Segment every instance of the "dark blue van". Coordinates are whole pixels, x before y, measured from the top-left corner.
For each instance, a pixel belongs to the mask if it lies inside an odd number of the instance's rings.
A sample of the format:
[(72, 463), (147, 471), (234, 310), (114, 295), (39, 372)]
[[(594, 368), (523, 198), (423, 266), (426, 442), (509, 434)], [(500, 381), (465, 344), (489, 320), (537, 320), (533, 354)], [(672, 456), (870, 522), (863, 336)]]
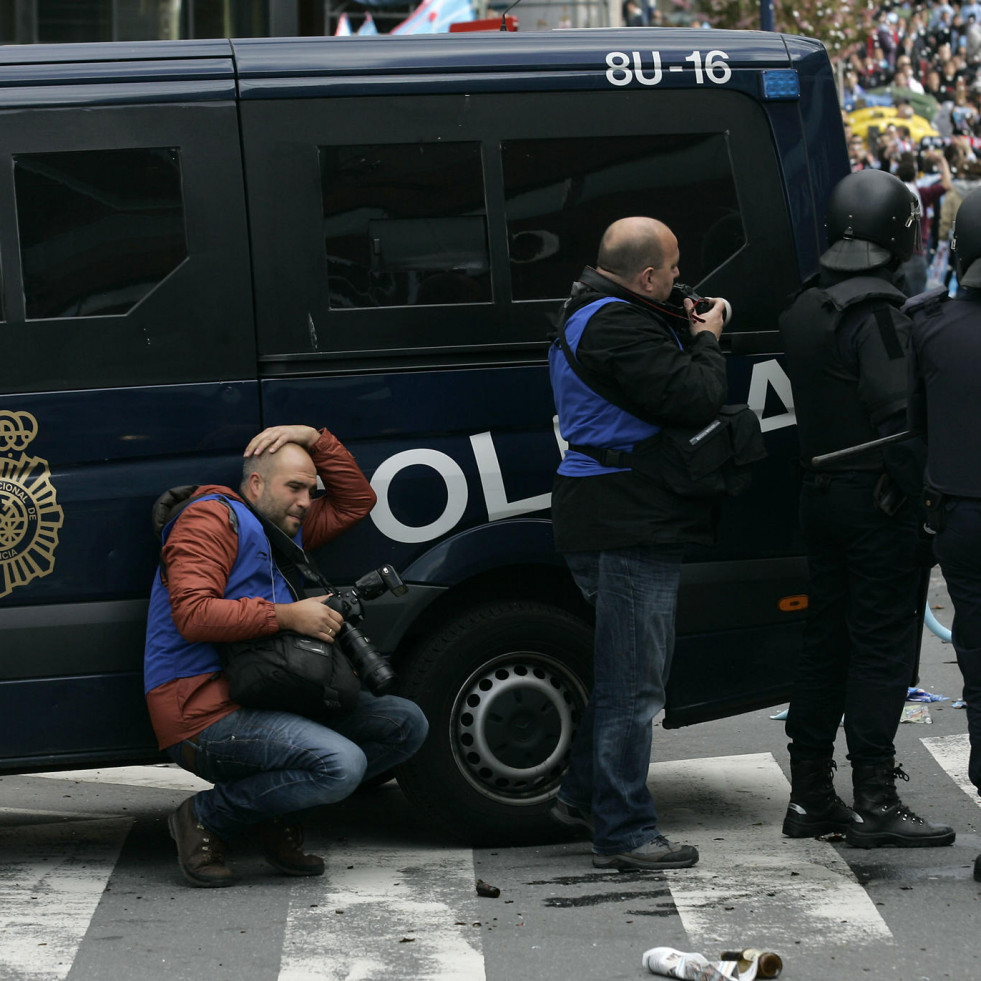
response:
[(141, 693), (145, 605), (158, 554), (148, 512), (162, 490), (185, 483), (237, 482), (242, 447), (262, 426), (296, 422), (328, 426), (353, 450), (380, 499), (370, 518), (317, 556), (330, 580), (345, 584), (385, 562), (395, 565), (411, 589), (371, 603), (365, 627), (431, 719), (431, 739), (398, 779), (432, 821), (478, 837), (528, 835), (543, 823), (590, 680), (591, 616), (551, 544), (550, 481), (562, 452), (545, 365), (548, 333), (569, 287), (612, 220), (632, 213), (659, 217), (679, 235), (682, 278), (704, 294), (728, 296), (735, 310), (727, 345), (732, 402), (748, 402), (760, 415), (769, 452), (748, 495), (727, 502), (718, 545), (687, 555), (679, 612), (679, 642), (664, 725), (678, 726), (774, 704), (787, 697), (806, 607), (804, 561), (795, 518), (793, 404), (781, 361), (775, 317), (785, 297), (817, 266), (828, 192), (848, 168), (830, 61), (818, 41), (764, 32), (630, 30), (0, 47), (0, 497), (0, 771), (12, 772), (158, 760)]

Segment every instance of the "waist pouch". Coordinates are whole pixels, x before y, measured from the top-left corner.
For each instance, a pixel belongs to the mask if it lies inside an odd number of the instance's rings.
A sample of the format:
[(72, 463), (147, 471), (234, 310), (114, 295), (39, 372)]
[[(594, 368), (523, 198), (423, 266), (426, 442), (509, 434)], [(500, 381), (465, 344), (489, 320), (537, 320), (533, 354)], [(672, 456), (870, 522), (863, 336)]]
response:
[(334, 644), (328, 644), (311, 637), (288, 631), (246, 641), (216, 644), (233, 700), (246, 707), (288, 711), (319, 721), (339, 718), (351, 712), (357, 704), (360, 688), (360, 682), (345, 654)]
[(757, 415), (745, 405), (726, 405), (710, 424), (700, 427), (663, 426), (658, 433), (637, 445), (633, 451), (620, 451), (577, 445), (569, 448), (590, 456), (605, 466), (632, 468), (682, 497), (709, 498), (739, 495), (751, 486), (751, 465), (767, 456)]

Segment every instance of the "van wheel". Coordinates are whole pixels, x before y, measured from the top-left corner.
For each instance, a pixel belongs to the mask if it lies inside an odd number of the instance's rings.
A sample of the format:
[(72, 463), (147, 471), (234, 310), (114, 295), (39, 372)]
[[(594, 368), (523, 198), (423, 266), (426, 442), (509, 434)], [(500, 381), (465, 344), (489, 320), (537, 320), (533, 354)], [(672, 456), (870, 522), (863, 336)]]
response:
[(431, 723), (428, 738), (418, 753), (397, 771), (400, 787), (426, 819), (457, 837), (477, 843), (527, 842), (553, 836), (548, 811), (568, 761), (573, 735), (586, 703), (591, 677), (593, 631), (590, 625), (563, 609), (533, 602), (498, 602), (473, 609), (423, 641), (400, 669), (400, 693), (418, 703)]

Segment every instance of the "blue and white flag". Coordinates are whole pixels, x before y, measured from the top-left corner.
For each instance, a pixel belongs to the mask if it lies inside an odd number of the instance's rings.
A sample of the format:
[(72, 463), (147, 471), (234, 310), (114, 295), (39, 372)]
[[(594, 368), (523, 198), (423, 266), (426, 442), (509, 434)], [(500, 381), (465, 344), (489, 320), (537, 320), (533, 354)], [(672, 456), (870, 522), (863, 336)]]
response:
[(424, 0), (409, 17), (391, 30), (390, 34), (447, 33), (451, 23), (471, 21), (475, 19), (475, 15), (471, 0)]
[(366, 14), (364, 20), (356, 33), (361, 36), (372, 35), (378, 34), (377, 28), (370, 14)]
[(338, 20), (337, 26), (335, 32), (335, 36), (353, 36), (353, 33), (347, 13), (343, 13)]

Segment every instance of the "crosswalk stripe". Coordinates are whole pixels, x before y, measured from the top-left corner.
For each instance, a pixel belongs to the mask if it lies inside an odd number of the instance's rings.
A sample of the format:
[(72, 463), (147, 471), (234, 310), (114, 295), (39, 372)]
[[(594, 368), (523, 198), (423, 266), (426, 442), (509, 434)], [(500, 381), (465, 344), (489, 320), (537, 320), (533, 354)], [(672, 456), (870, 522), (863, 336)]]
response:
[(968, 768), (970, 748), (969, 736), (966, 732), (953, 735), (921, 738), (921, 741), (927, 749), (958, 786), (981, 807), (981, 798), (968, 776)]
[(859, 883), (846, 862), (831, 844), (817, 839), (787, 839), (779, 832), (789, 797), (790, 785), (771, 753), (654, 763), (649, 780), (662, 818), (671, 822), (664, 830), (669, 838), (691, 839), (701, 852), (698, 866), (666, 874), (692, 950), (755, 947), (778, 949), (823, 948), (829, 935), (842, 945), (877, 944), (892, 940), (892, 934), (865, 889)]
[(386, 977), (402, 977), (422, 981), (484, 981), (485, 975), (480, 930), (474, 925), (479, 919), (474, 884), (473, 855), (471, 849), (406, 847), (397, 845), (367, 848), (342, 843), (330, 847), (325, 878), (296, 882), (292, 892), (279, 981), (354, 981)]
[(61, 981), (67, 976), (114, 866), (133, 819), (91, 820), (15, 826), (0, 830), (0, 865), (4, 868), (0, 881), (0, 977), (15, 977), (29, 981)]
[[(695, 868), (665, 873), (657, 882), (668, 887), (691, 949), (713, 953), (730, 947), (761, 946), (780, 950), (821, 948), (831, 934), (841, 944), (881, 944), (894, 938), (875, 905), (834, 846), (821, 840), (785, 838), (779, 833), (790, 787), (772, 753), (654, 763), (649, 778), (666, 835), (697, 844), (702, 858)], [(475, 896), (473, 854), (471, 849), (419, 847), (397, 840), (368, 845), (353, 838), (332, 842), (326, 850), (328, 869), (323, 878), (297, 880), (290, 886), (290, 904), (278, 981), (362, 981), (382, 976), (411, 977), (416, 981), (484, 981), (480, 899)], [(0, 831), (0, 975), (40, 981), (60, 981), (67, 977), (133, 820), (73, 811), (39, 811), (8, 807), (0, 809), (17, 823)], [(170, 765), (35, 774), (46, 779), (87, 781), (193, 792), (207, 783)], [(958, 785), (981, 805), (967, 776), (968, 738), (963, 734), (922, 738), (924, 746)]]

